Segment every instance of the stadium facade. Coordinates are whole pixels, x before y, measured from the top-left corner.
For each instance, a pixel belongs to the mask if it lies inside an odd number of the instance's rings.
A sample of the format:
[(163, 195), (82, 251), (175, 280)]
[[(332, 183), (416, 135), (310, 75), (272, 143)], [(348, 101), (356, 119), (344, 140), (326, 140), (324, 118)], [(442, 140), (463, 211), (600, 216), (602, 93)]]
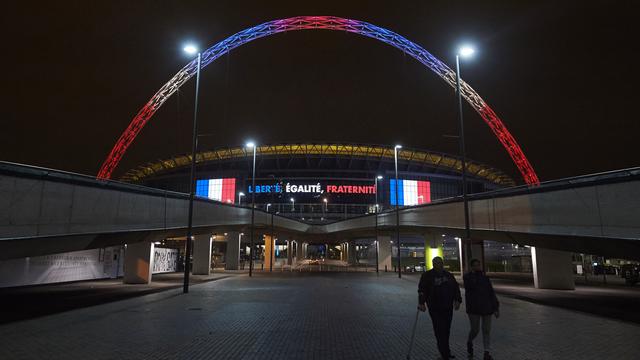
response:
[[(253, 153), (252, 149), (240, 147), (223, 148), (199, 152), (196, 157), (196, 195), (228, 203), (249, 205), (254, 194), (257, 208), (315, 223), (333, 221), (374, 212), (377, 204), (379, 212), (397, 204), (403, 206), (418, 205), (441, 199), (462, 195), (461, 176), (461, 161), (457, 156), (425, 150), (401, 148), (398, 152), (398, 200), (395, 196), (395, 156), (393, 147), (376, 145), (347, 144), (297, 143), (258, 146), (256, 150), (256, 188), (251, 187)], [(192, 158), (188, 155), (181, 155), (168, 159), (151, 162), (130, 170), (120, 180), (146, 186), (181, 192), (189, 192), (190, 163)], [(470, 193), (487, 191), (515, 185), (515, 181), (501, 170), (470, 160), (467, 165), (468, 173), (468, 189)]]

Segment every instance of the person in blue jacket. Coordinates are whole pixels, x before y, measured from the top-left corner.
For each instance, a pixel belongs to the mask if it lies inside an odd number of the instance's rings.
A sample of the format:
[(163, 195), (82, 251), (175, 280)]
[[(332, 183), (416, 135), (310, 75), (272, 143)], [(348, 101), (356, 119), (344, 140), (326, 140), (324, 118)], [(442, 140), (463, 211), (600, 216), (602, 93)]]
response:
[(480, 322), (482, 322), (482, 333), (484, 349), (484, 360), (492, 360), (490, 345), (490, 336), (492, 316), (499, 317), (499, 303), (490, 280), (482, 270), (481, 262), (477, 259), (472, 259), (470, 263), (471, 267), (471, 271), (463, 276), (465, 292), (466, 311), (468, 315), (470, 323), (470, 330), (467, 342), (467, 350), (470, 357), (473, 357), (473, 340), (478, 334), (480, 326)]
[(455, 358), (451, 353), (449, 346), (450, 331), (453, 313), (453, 309), (459, 310), (462, 300), (459, 285), (451, 273), (445, 270), (442, 257), (434, 257), (432, 263), (434, 268), (422, 274), (418, 287), (419, 299), (418, 309), (423, 312), (428, 308), (437, 342), (438, 349), (443, 359)]

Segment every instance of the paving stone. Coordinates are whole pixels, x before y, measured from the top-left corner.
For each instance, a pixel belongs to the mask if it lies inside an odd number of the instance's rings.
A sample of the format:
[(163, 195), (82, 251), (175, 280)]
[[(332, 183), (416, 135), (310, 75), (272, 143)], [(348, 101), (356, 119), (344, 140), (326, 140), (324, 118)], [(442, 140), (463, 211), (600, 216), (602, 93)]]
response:
[[(394, 274), (352, 273), (273, 273), (254, 276), (240, 276), (192, 286), (190, 294), (182, 295), (179, 289), (0, 326), (0, 359), (318, 359), (405, 359), (417, 302), (417, 277), (398, 279)], [(501, 296), (501, 318), (495, 321), (492, 334), (495, 359), (638, 359), (640, 352), (640, 326), (633, 324), (531, 303)], [(412, 359), (434, 359), (438, 356), (429, 316), (421, 312)], [(460, 311), (455, 313), (452, 327), (451, 346), (458, 359), (466, 358), (465, 344), (468, 325), (466, 314)], [(481, 350), (481, 337), (476, 339), (476, 349)]]

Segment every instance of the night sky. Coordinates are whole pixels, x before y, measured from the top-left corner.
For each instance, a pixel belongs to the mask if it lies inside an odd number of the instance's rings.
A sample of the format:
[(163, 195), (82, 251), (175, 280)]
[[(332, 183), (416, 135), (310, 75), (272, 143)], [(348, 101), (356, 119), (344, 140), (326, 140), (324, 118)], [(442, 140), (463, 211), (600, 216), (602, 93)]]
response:
[[(4, 2), (2, 14), (4, 79), (0, 139), (0, 159), (94, 175), (109, 151), (135, 114), (157, 90), (189, 60), (181, 50), (188, 39), (206, 48), (234, 33), (268, 20), (303, 15), (331, 15), (366, 21), (391, 30), (419, 44), (453, 68), (456, 46), (464, 41), (476, 44), (477, 56), (462, 63), (462, 76), (484, 99), (507, 125), (543, 181), (640, 165), (638, 147), (639, 123), (637, 105), (638, 58), (637, 15), (631, 1), (624, 2), (456, 1), (362, 1), (235, 1), (90, 1)], [(204, 148), (240, 145), (250, 138), (262, 143), (301, 142), (309, 141), (396, 144), (457, 154), (457, 140), (445, 136), (457, 133), (454, 90), (419, 62), (384, 43), (358, 35), (333, 31), (298, 31), (263, 38), (240, 47), (203, 70), (201, 88), (200, 133), (216, 134), (201, 140)], [(116, 178), (128, 169), (145, 162), (189, 152), (195, 81), (190, 81), (160, 109), (135, 140), (114, 174)], [(519, 180), (516, 167), (480, 117), (465, 103), (468, 157), (502, 169)]]

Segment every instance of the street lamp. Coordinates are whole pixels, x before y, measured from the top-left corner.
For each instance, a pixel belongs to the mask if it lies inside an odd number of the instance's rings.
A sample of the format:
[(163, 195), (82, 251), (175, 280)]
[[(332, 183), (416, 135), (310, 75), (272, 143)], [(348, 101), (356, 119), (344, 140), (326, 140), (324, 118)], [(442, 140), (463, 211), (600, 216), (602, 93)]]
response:
[(376, 273), (380, 272), (379, 271), (379, 256), (378, 229), (378, 212), (379, 208), (378, 199), (378, 180), (382, 180), (384, 176), (380, 175), (377, 175), (374, 179), (374, 184), (375, 184), (374, 188), (375, 194), (375, 210), (374, 208), (375, 214), (375, 240), (376, 248), (375, 246), (376, 256)]
[(241, 205), (241, 198), (246, 195), (242, 192), (239, 192), (238, 195), (238, 205)]
[(292, 207), (291, 209), (293, 213), (295, 210), (295, 200), (294, 198), (290, 198), (290, 200), (292, 203)]
[(471, 46), (465, 45), (461, 47), (456, 55), (456, 89), (458, 101), (459, 134), (460, 142), (460, 150), (462, 170), (462, 184), (464, 211), (465, 233), (465, 237), (462, 241), (462, 251), (463, 255), (461, 267), (461, 272), (464, 273), (465, 269), (469, 269), (469, 263), (471, 255), (471, 237), (469, 219), (469, 213), (467, 191), (466, 151), (465, 147), (464, 128), (462, 100), (460, 78), (460, 57), (468, 58), (474, 54), (475, 50)]
[(183, 50), (188, 54), (192, 55), (197, 53), (196, 76), (196, 85), (194, 107), (194, 112), (192, 134), (192, 149), (191, 158), (190, 181), (189, 207), (188, 212), (188, 221), (186, 241), (184, 278), (183, 283), (183, 293), (188, 293), (189, 289), (190, 260), (192, 247), (193, 227), (193, 206), (195, 191), (195, 173), (197, 142), (197, 124), (198, 102), (201, 62), (201, 54), (196, 46), (190, 44), (185, 46)]
[(398, 277), (401, 278), (401, 265), (400, 242), (399, 207), (399, 198), (398, 200), (399, 193), (398, 189), (399, 185), (398, 176), (398, 150), (403, 147), (400, 145), (395, 145), (394, 150), (395, 174), (395, 194), (396, 230), (396, 240), (397, 238), (396, 244), (398, 256), (397, 265), (398, 263)]
[(256, 146), (254, 142), (248, 142), (246, 145), (247, 148), (252, 148), (253, 152), (252, 180), (252, 186), (251, 199), (252, 203), (251, 208), (251, 225), (250, 248), (250, 257), (249, 276), (252, 277), (253, 264), (254, 236), (255, 214), (255, 182), (256, 160)]
[(323, 219), (325, 216), (325, 212), (328, 212), (328, 202), (327, 198), (323, 198), (324, 205), (323, 210)]
[(273, 204), (269, 203), (267, 204), (266, 205), (266, 212), (269, 212), (269, 207)]

